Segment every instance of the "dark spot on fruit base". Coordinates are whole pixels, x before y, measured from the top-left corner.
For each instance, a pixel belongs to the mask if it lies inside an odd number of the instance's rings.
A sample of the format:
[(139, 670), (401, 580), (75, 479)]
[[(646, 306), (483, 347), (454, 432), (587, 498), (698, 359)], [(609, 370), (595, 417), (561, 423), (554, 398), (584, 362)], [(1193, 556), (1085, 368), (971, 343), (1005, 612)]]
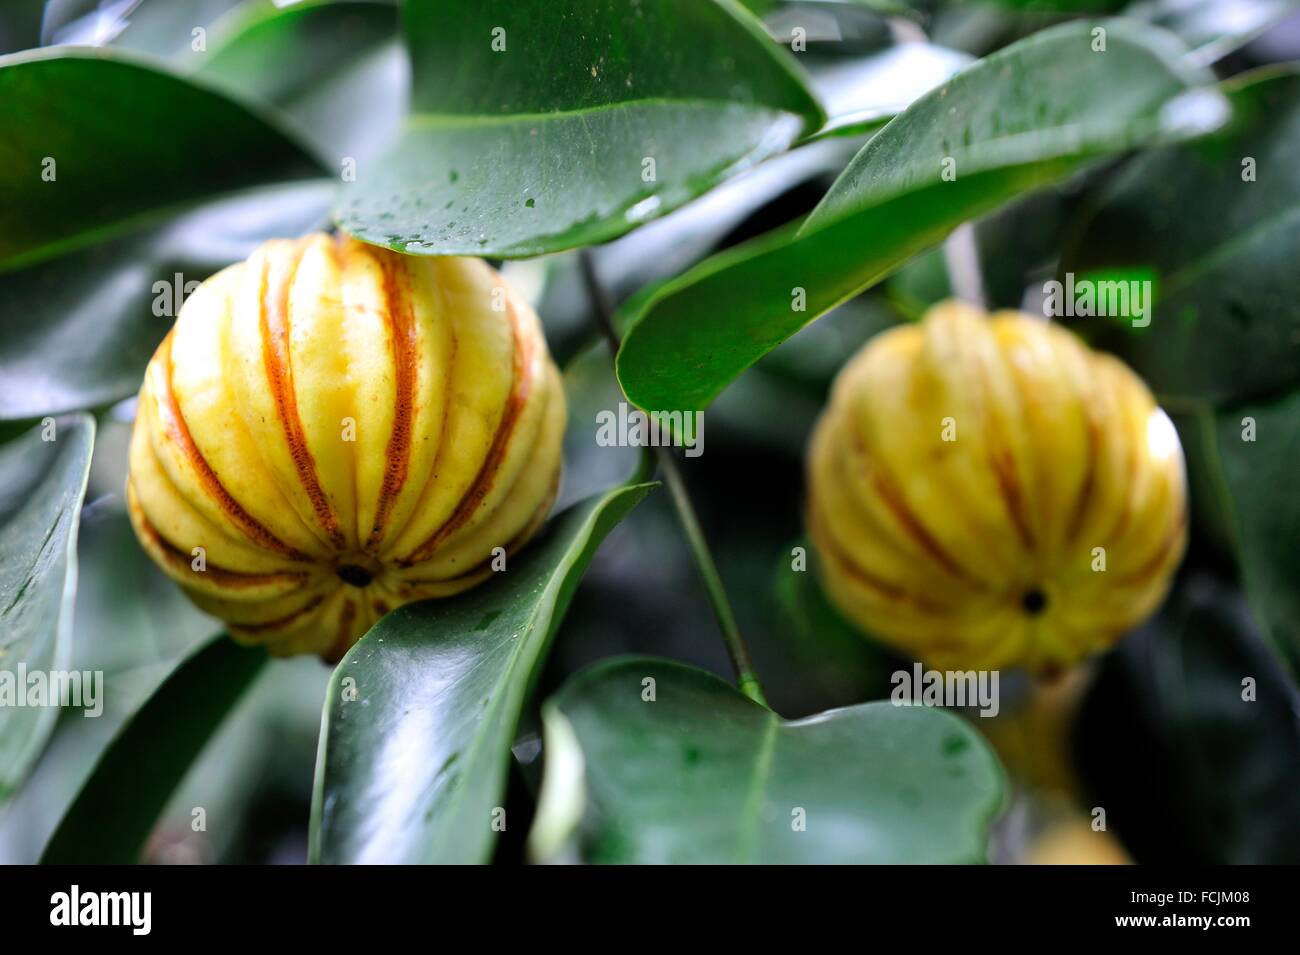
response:
[(370, 570), (355, 564), (346, 564), (340, 566), (337, 570), (338, 577), (349, 585), (360, 588), (364, 587), (370, 584), (374, 576)]

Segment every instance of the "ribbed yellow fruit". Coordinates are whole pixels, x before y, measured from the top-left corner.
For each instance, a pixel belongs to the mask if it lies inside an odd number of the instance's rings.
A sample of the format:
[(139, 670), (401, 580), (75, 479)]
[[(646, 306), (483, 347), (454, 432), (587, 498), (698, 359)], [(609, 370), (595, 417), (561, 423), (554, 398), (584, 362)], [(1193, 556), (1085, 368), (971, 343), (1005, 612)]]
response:
[(1155, 610), (1165, 594), (1186, 543), (1186, 492), (1183, 457), (1176, 431), (1143, 382), (1119, 360), (1090, 350), (1071, 332), (1032, 316), (1007, 311), (992, 315), (950, 301), (932, 308), (921, 322), (888, 330), (872, 339), (842, 370), (810, 444), (807, 518), (824, 587), (835, 606), (865, 631), (938, 669), (989, 669), (1021, 665), (1036, 671), (1056, 671), (1108, 646)]
[(386, 611), (411, 600), (456, 594), (484, 580), (540, 526), (554, 500), (560, 476), (566, 399), (536, 315), (479, 259), (407, 257), (344, 237), (317, 234), (296, 241), (275, 240), (208, 280), (189, 297), (145, 373), (132, 439), (127, 493), (132, 525), (148, 553), (200, 608), (224, 620), (237, 641), (264, 644), (275, 654), (315, 653), (336, 660)]

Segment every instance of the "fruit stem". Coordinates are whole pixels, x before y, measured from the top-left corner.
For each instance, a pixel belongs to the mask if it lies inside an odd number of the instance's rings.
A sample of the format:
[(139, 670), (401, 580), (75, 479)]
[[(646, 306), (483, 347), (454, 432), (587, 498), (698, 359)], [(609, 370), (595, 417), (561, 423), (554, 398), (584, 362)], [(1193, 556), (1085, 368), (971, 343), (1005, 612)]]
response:
[(951, 288), (955, 296), (982, 309), (987, 308), (981, 271), (978, 246), (974, 225), (968, 221), (958, 226), (944, 242), (943, 251)]
[[(745, 696), (766, 708), (767, 703), (746, 645), (740, 632), (731, 604), (702, 530), (678, 463), (669, 448), (660, 445), (654, 448), (662, 474), (715, 616), (726, 648), (736, 673), (738, 687)], [(583, 250), (579, 256), (583, 277), (598, 325), (611, 351), (611, 356), (617, 355), (621, 341), (612, 319), (614, 307), (609, 295), (598, 277), (590, 250)]]

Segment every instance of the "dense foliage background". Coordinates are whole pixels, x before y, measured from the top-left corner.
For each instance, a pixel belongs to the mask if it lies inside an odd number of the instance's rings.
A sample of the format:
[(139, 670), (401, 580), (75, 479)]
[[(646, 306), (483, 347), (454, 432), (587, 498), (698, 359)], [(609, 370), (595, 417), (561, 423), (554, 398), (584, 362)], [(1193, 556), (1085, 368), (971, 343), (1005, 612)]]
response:
[[(1037, 859), (1227, 862), (1300, 861), (1300, 725), (1296, 468), (1300, 445), (1300, 17), (1286, 0), (895, 2), (891, 0), (426, 0), (274, 4), (260, 0), (15, 0), (0, 8), (0, 557), (0, 665), (105, 671), (106, 712), (0, 709), (0, 859), (224, 861), (794, 860), (846, 854), (878, 860)], [(483, 254), (537, 305), (572, 404), (561, 517), (503, 580), (444, 605), (408, 607), (385, 618), (334, 673), (314, 658), (274, 662), (234, 646), (151, 566), (131, 534), (122, 499), (134, 390), (189, 284), (248, 254), (261, 240), (335, 225), (409, 254)], [(846, 627), (790, 556), (802, 543), (803, 447), (835, 372), (864, 340), (954, 292), (943, 239), (973, 221), (979, 283), (990, 306), (1038, 308), (1044, 282), (1069, 270), (1145, 267), (1157, 277), (1157, 311), (1149, 329), (1079, 318), (1076, 331), (1131, 363), (1174, 417), (1188, 457), (1193, 519), (1190, 551), (1164, 610), (1111, 653), (1050, 686), (1007, 675), (997, 721), (880, 705), (901, 662)], [(814, 745), (715, 677), (733, 673), (670, 493), (647, 487), (636, 450), (596, 447), (593, 420), (625, 395), (645, 408), (707, 408), (706, 454), (680, 466), (772, 710), (791, 720), (843, 706)], [(763, 837), (773, 807), (821, 803), (846, 810), (835, 840)], [(616, 379), (582, 271), (583, 253), (614, 303), (623, 340)], [(653, 728), (612, 689), (649, 676), (678, 690)], [(794, 285), (807, 286), (807, 311), (789, 309)], [(1104, 837), (1087, 827), (1097, 806), (1107, 811)], [(939, 178), (944, 156), (956, 159), (957, 180)], [(486, 826), (496, 808), (510, 821), (500, 834)], [(473, 678), (443, 679), (470, 659)]]

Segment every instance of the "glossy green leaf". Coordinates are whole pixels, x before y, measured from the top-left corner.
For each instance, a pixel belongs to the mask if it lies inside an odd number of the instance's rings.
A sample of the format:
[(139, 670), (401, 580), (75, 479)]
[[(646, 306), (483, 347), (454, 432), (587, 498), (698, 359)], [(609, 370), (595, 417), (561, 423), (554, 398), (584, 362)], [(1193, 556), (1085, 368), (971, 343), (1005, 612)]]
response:
[(225, 20), (206, 53), (189, 57), (185, 62), (195, 67), (196, 75), (242, 95), (272, 104), (289, 115), (296, 130), (340, 170), (343, 158), (368, 159), (392, 143), (406, 111), (407, 65), (398, 38), (397, 7), (368, 0), (318, 0), (283, 8), (257, 6), (243, 15)]
[(1260, 622), (1282, 652), (1300, 672), (1300, 554), (1300, 499), (1295, 490), (1297, 466), (1300, 461), (1300, 390), (1271, 402), (1239, 406), (1217, 414), (1216, 429), (1218, 453), (1235, 520), (1240, 563), (1248, 596)]
[(1113, 186), (1095, 200), (1098, 208), (1060, 268), (1081, 277), (1094, 270), (1153, 270), (1155, 310), (1146, 328), (1099, 318), (1077, 320), (1076, 328), (1102, 347), (1120, 354), (1162, 397), (1181, 396), (1220, 402), (1274, 391), (1300, 381), (1300, 193), (1295, 157), (1300, 150), (1300, 71), (1290, 68), (1249, 74), (1227, 87), (1234, 109), (1234, 124), (1218, 136), (1140, 157)]
[(493, 829), (493, 811), (502, 805), (511, 746), (519, 716), (547, 648), (583, 573), (603, 538), (652, 486), (624, 485), (579, 503), (552, 520), (545, 536), (514, 558), (502, 577), (451, 600), (427, 601), (396, 609), (373, 627), (337, 666), (325, 704), (313, 804), (310, 851), (312, 860), (327, 863), (487, 862), (500, 832)]
[[(931, 307), (937, 303), (953, 297), (951, 278), (943, 248), (936, 248), (922, 254), (906, 264), (889, 277), (885, 284), (886, 294), (893, 305), (901, 314), (914, 321), (920, 320)], [(984, 261), (981, 255), (981, 266)]]
[(899, 316), (882, 302), (864, 297), (843, 303), (801, 334), (774, 348), (710, 406), (708, 420), (761, 446), (781, 451), (802, 463), (815, 422), (825, 409), (832, 382), (846, 360), (876, 334), (897, 323)]
[[(163, 663), (175, 664), (211, 636), (222, 624), (197, 608), (182, 589), (159, 569), (138, 541), (127, 514), (126, 495), (130, 443), (134, 423), (127, 407), (120, 407), (98, 418), (94, 452), (78, 537), (79, 579), (75, 609), (72, 667), (105, 670), (106, 678)], [(108, 701), (110, 710), (115, 710), (120, 698)]]
[(765, 37), (758, 23), (731, 0), (664, 0), (636, 5), (616, 0), (582, 0), (559, 7), (545, 0), (410, 0), (403, 13), (413, 70), (412, 112), (398, 145), (384, 158), (358, 167), (355, 181), (342, 194), (335, 215), (342, 227), (370, 242), (411, 253), (524, 257), (609, 240), (693, 198), (727, 177), (781, 151), (802, 134), (820, 126), (823, 117), (788, 58)]
[(0, 206), (0, 268), (9, 269), (108, 238), (202, 200), (245, 187), (320, 174), (316, 161), (270, 119), (222, 94), (164, 72), (120, 52), (65, 48), (33, 51), (0, 58), (0, 170), (0, 186), (6, 199)]
[(746, 367), (819, 315), (870, 286), (922, 250), (939, 242), (956, 225), (996, 208), (1017, 195), (1065, 177), (1090, 161), (1139, 145), (1206, 132), (1223, 122), (1227, 107), (1218, 92), (1193, 88), (1210, 80), (1209, 74), (1180, 62), (1181, 46), (1168, 36), (1125, 21), (1105, 21), (1106, 52), (1093, 52), (1093, 23), (1077, 21), (1041, 32), (985, 58), (913, 104), (874, 137), (862, 150), (802, 227), (793, 225), (710, 259), (638, 302), (618, 360), (619, 377), (630, 400), (647, 409), (702, 409)]
[[(984, 300), (989, 309), (1039, 309), (1046, 283), (1056, 276), (1060, 260), (1062, 236), (1069, 234), (1071, 214), (1088, 179), (1105, 177), (1107, 171), (1100, 167), (1059, 186), (1034, 192), (973, 223)], [(910, 319), (920, 319), (930, 306), (954, 296), (945, 248), (937, 247), (917, 257), (893, 273), (883, 286), (891, 303)]]
[(664, 280), (701, 261), (734, 231), (745, 228), (747, 220), (791, 190), (811, 191), (834, 178), (856, 151), (854, 139), (804, 144), (731, 179), (686, 206), (615, 241), (590, 250), (596, 261), (602, 283), (619, 301), (651, 283)]
[[(601, 283), (618, 304), (648, 285), (669, 278), (700, 262), (735, 234), (750, 228), (750, 222), (789, 201), (808, 203), (807, 195), (820, 195), (861, 145), (856, 136), (827, 138), (804, 144), (733, 177), (692, 202), (609, 243), (583, 251), (594, 259)], [(552, 352), (558, 357), (569, 357), (592, 336), (591, 301), (579, 268), (578, 253), (572, 252), (543, 259), (549, 269), (544, 294), (538, 306)]]
[(248, 256), (260, 242), (275, 237), (298, 235), (328, 225), (328, 205), (335, 186), (325, 179), (244, 191), (210, 202), (161, 223), (0, 274), (0, 421), (29, 419), (73, 409), (96, 408), (130, 396), (139, 389), (149, 357), (170, 328), (180, 302), (192, 287), (223, 267)]
[(545, 707), (546, 774), (540, 815), (530, 840), (536, 858), (610, 863), (963, 863), (984, 861), (989, 827), (1003, 804), (1003, 775), (991, 750), (969, 723), (941, 710), (876, 702), (836, 710), (788, 722), (704, 670), (652, 658), (621, 658), (600, 663), (571, 680)]
[(170, 796), (209, 739), (263, 669), (269, 658), (264, 649), (243, 647), (221, 634), (189, 656), (159, 687), (126, 724), (105, 751), (55, 831), (42, 856), (42, 863), (69, 864), (131, 863), (137, 861), (143, 845)]
[(20, 784), (43, 747), (58, 715), (60, 699), (50, 699), (57, 672), (66, 669), (71, 644), (72, 610), (77, 578), (76, 545), (77, 531), (94, 439), (94, 422), (87, 416), (49, 421), (18, 439), (0, 446), (0, 803)]
[(155, 566), (135, 539), (123, 502), (131, 424), (112, 413), (97, 421), (94, 454), (77, 536), (78, 575), (69, 670), (103, 671), (102, 713), (85, 719), (77, 709), (69, 711), (57, 722), (48, 744), (26, 782), (0, 812), (0, 862), (38, 862), (44, 846), (114, 736), (190, 651), (209, 640), (219, 624), (195, 608), (182, 591)]

